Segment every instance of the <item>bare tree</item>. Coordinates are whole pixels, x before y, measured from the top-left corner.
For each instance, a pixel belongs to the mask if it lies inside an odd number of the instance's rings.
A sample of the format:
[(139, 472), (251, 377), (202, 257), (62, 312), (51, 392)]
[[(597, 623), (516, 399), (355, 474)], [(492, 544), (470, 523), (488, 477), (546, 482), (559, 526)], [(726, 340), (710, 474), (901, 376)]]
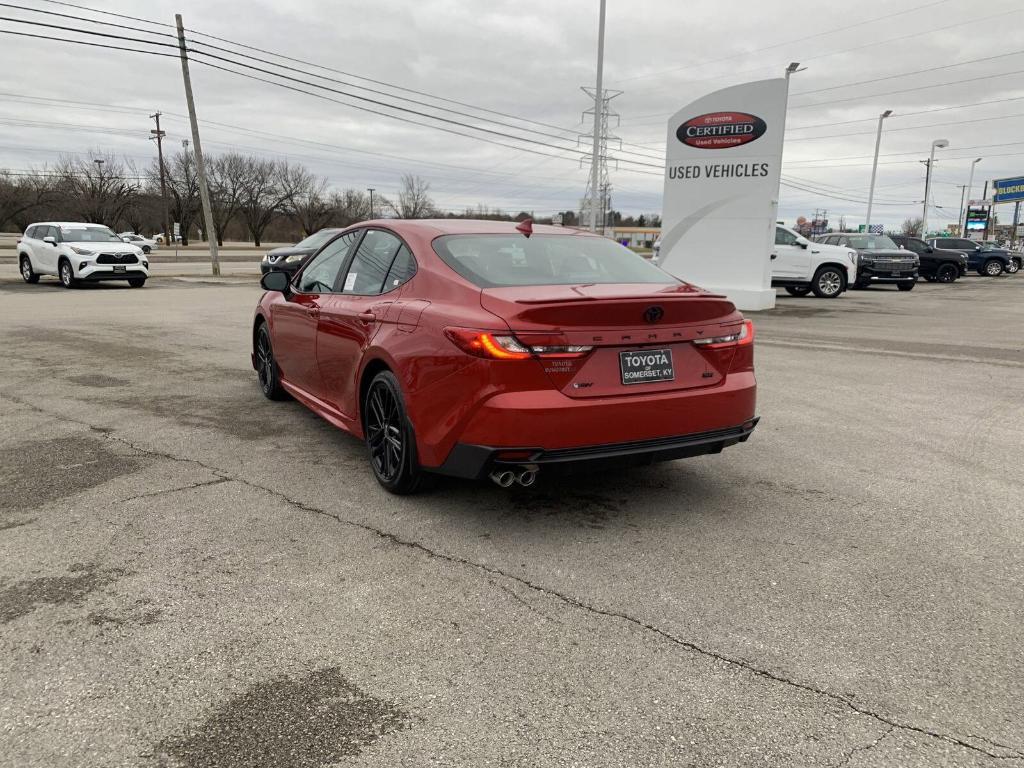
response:
[(250, 158), (248, 162), (250, 167), (246, 177), (246, 182), (241, 192), (239, 211), (256, 246), (260, 246), (263, 233), (272, 220), (282, 209), (293, 193), (290, 167), (286, 164), (280, 164), (273, 161), (254, 158)]
[(342, 192), (334, 192), (331, 196), (331, 204), (334, 212), (333, 221), (336, 225), (344, 227), (370, 218), (369, 199), (367, 195), (357, 190), (349, 189)]
[[(173, 220), (180, 223), (181, 231), (182, 245), (188, 245), (189, 234), (198, 216), (200, 208), (200, 201), (198, 177), (194, 156), (191, 152), (176, 152), (168, 162), (165, 158), (165, 171), (168, 191), (171, 197), (170, 212)], [(155, 161), (148, 173), (151, 183), (159, 183), (159, 164)], [(171, 242), (174, 233), (165, 233), (167, 242)]]
[(902, 225), (901, 232), (903, 235), (915, 237), (920, 237), (924, 220), (920, 217), (912, 217), (905, 220)]
[(46, 207), (56, 199), (57, 193), (54, 178), (45, 171), (37, 172), (33, 171), (24, 175), (16, 175), (6, 171), (0, 171), (0, 229), (12, 222), (21, 231), (31, 222), (43, 217)]
[(223, 245), (225, 232), (228, 225), (238, 212), (241, 206), (243, 194), (247, 186), (251, 161), (245, 156), (233, 152), (228, 154), (212, 157), (208, 162), (208, 177), (213, 223), (218, 245)]
[(399, 218), (408, 219), (424, 218), (434, 214), (436, 209), (432, 200), (429, 195), (430, 184), (419, 176), (405, 174), (402, 178), (401, 188), (398, 194), (398, 201), (394, 208)]
[(328, 184), (326, 179), (313, 175), (300, 166), (292, 166), (285, 176), (285, 186), (289, 188), (290, 194), (284, 205), (286, 214), (298, 223), (306, 237), (329, 225), (335, 217), (335, 207), (333, 197), (327, 193)]
[(75, 216), (87, 222), (102, 224), (117, 228), (133, 198), (140, 190), (138, 174), (133, 165), (108, 154), (90, 153), (90, 157), (66, 156), (61, 158), (54, 171), (57, 176), (63, 207)]

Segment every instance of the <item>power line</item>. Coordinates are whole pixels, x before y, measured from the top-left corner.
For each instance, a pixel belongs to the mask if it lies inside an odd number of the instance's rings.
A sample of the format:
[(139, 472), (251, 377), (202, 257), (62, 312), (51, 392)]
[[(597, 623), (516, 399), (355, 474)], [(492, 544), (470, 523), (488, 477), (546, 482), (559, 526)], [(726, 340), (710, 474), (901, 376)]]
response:
[(174, 25), (149, 19), (117, 13), (76, 4), (59, 0), (38, 0), (38, 1), (60, 6), (73, 8), (87, 11), (98, 14), (135, 21), (161, 27), (174, 28)]
[[(66, 39), (62, 39), (55, 41), (81, 45), (92, 47), (158, 56), (165, 57), (178, 58), (178, 54), (173, 54), (156, 51), (143, 50), (136, 48), (129, 48), (85, 41)], [(49, 35), (41, 35), (4, 29), (0, 29), (0, 33), (23, 37), (39, 39), (54, 42), (54, 38)]]
[[(924, 128), (960, 125), (983, 122), (990, 122), (995, 120), (1012, 119), (1024, 117), (1024, 112), (1015, 114), (995, 116), (975, 119), (925, 124), (898, 128), (891, 128), (886, 130), (886, 134), (897, 132), (913, 130), (918, 130)], [(839, 134), (834, 134), (819, 136), (797, 137), (788, 139), (789, 142), (820, 140), (863, 135), (875, 135), (875, 131), (864, 131)]]
[[(905, 117), (964, 108), (1017, 101), (1024, 99), (1024, 96), (1011, 97), (984, 101), (908, 112), (896, 112), (890, 118), (901, 118)], [(786, 130), (800, 130), (823, 127), (829, 127), (866, 122), (874, 122), (879, 118), (875, 115), (867, 118), (803, 126), (787, 126)]]
[(97, 24), (115, 28), (126, 29), (138, 33), (164, 37), (175, 38), (175, 34), (145, 30), (140, 29), (136, 26), (125, 25), (112, 22), (96, 20), (85, 17), (38, 9), (7, 3), (0, 3), (0, 7), (4, 7), (28, 12), (69, 19), (76, 21)]
[[(179, 45), (170, 43), (164, 43), (156, 41), (141, 40), (137, 38), (64, 26), (62, 25), (50, 24), (33, 20), (13, 18), (13, 17), (0, 16), (0, 21), (6, 21), (23, 24), (27, 24), (33, 27), (41, 27), (55, 29), (111, 39), (121, 40), (150, 45), (178, 49)], [(76, 42), (69, 40), (59, 40), (59, 42)]]

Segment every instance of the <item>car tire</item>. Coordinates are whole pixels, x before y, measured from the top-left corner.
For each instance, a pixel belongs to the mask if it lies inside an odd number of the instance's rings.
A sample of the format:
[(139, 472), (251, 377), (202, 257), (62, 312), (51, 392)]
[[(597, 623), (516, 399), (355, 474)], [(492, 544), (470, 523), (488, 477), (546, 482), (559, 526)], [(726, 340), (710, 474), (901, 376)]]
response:
[(934, 280), (940, 283), (951, 283), (956, 281), (959, 277), (959, 269), (955, 264), (947, 263), (939, 266)]
[(31, 284), (38, 283), (40, 278), (39, 274), (35, 273), (32, 267), (30, 259), (27, 255), (22, 255), (19, 263), (20, 272), (24, 281)]
[(906, 292), (913, 290), (916, 284), (916, 280), (909, 282), (903, 282), (897, 283), (897, 287), (899, 291)]
[(846, 289), (846, 277), (837, 267), (823, 266), (818, 269), (813, 277), (811, 286), (816, 298), (838, 298)]
[(132, 278), (128, 280), (129, 287), (134, 288), (139, 288), (144, 287), (146, 282), (146, 278)]
[(147, 245), (143, 245), (145, 246), (142, 246), (142, 250), (145, 255), (149, 255), (151, 252), (151, 247)]
[(1002, 262), (997, 259), (989, 259), (984, 264), (982, 268), (981, 274), (991, 277), (999, 276), (1004, 270)]
[(372, 470), (379, 484), (390, 493), (398, 495), (412, 494), (424, 488), (429, 482), (429, 475), (419, 467), (414, 433), (405, 408), (404, 401), (398, 381), (392, 372), (386, 370), (377, 374), (371, 382), (363, 402), (364, 431)]
[(1006, 272), (1009, 274), (1016, 274), (1020, 270), (1021, 266), (1021, 260), (1012, 257), (1006, 267)]
[(257, 330), (254, 351), (258, 379), (263, 395), (270, 400), (278, 401), (286, 399), (288, 395), (281, 385), (280, 380), (280, 370), (274, 357), (271, 339), (266, 323), (262, 323)]
[(62, 258), (59, 263), (58, 270), (59, 279), (62, 285), (67, 289), (71, 289), (76, 287), (78, 282), (75, 278), (72, 265), (66, 258)]
[(785, 288), (786, 292), (795, 297), (806, 297), (811, 291), (811, 287), (808, 285), (801, 285), (799, 286), (786, 286)]

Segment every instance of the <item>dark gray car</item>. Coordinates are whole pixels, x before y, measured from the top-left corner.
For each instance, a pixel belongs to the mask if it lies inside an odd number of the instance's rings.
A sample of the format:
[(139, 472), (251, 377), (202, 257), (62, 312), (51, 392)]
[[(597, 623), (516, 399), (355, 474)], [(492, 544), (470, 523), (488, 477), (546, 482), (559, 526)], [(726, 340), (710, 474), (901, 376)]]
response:
[(874, 284), (894, 284), (902, 291), (912, 291), (917, 279), (920, 263), (918, 256), (912, 252), (902, 249), (888, 236), (879, 234), (844, 233), (819, 236), (817, 240), (825, 244), (842, 246), (854, 249), (858, 254), (857, 279), (853, 287), (861, 288)]
[(285, 246), (273, 249), (266, 253), (263, 258), (260, 266), (262, 275), (274, 270), (287, 272), (293, 275), (306, 260), (337, 234), (344, 230), (340, 228), (325, 228), (309, 236), (293, 246)]

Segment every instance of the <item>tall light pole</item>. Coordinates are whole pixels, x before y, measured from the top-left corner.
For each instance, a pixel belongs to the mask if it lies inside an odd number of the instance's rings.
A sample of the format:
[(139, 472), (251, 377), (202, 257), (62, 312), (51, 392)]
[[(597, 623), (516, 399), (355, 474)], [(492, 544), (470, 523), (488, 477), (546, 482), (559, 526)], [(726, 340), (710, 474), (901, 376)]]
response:
[(603, 67), (606, 11), (606, 0), (600, 0), (597, 68), (593, 125), (592, 159), (591, 176), (591, 204), (589, 230), (596, 233), (598, 219), (597, 202), (600, 198), (600, 172), (601, 164), (599, 155), (601, 147), (602, 114), (603, 100)]
[[(978, 158), (972, 161), (966, 195), (967, 201), (966, 205), (969, 211), (971, 197), (973, 193), (973, 179), (976, 166), (983, 158)], [(962, 238), (967, 236), (967, 231), (965, 213), (962, 206), (960, 213), (960, 219), (958, 224), (962, 226), (961, 234)]]
[(870, 229), (872, 218), (873, 199), (875, 187), (880, 146), (883, 125), (883, 121), (894, 113), (892, 110), (885, 110), (879, 117), (871, 176), (867, 208), (867, 215), (865, 227), (865, 231), (870, 233)]
[(372, 219), (374, 218), (374, 210), (373, 195), (376, 188), (368, 188), (369, 196), (369, 218)]
[(937, 139), (932, 142), (930, 157), (927, 165), (925, 195), (924, 194), (921, 234), (922, 239), (926, 238), (927, 234), (927, 223), (933, 165), (935, 160), (935, 151), (939, 148), (945, 148), (949, 146), (949, 141), (945, 139)]

